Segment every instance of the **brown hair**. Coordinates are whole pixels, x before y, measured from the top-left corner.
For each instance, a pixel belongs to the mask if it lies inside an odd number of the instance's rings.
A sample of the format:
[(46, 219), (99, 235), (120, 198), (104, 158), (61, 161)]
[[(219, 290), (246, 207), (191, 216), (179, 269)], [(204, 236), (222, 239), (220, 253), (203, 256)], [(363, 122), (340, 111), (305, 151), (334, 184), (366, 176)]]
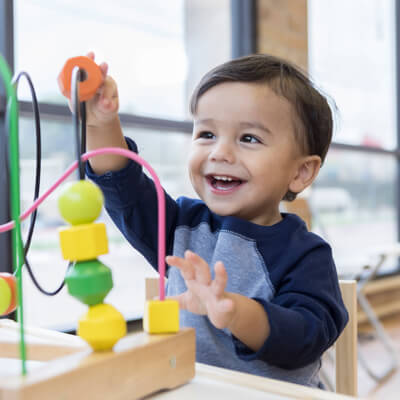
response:
[[(202, 78), (192, 95), (190, 103), (190, 111), (195, 115), (199, 99), (207, 90), (221, 83), (228, 82), (249, 82), (266, 83), (277, 95), (282, 96), (289, 101), (295, 112), (294, 128), (296, 139), (303, 153), (307, 155), (319, 155), (323, 164), (332, 138), (333, 126), (332, 112), (326, 97), (317, 90), (312, 82), (299, 68), (284, 60), (267, 54), (254, 54), (229, 61), (212, 69)], [(296, 199), (296, 193), (288, 191), (283, 199), (290, 201)]]

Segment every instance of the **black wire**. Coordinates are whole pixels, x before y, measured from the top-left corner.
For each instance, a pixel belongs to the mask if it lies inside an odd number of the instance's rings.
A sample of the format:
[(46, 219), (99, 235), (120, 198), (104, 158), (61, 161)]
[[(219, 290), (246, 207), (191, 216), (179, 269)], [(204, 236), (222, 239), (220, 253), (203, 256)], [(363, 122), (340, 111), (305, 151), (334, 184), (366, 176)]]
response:
[[(79, 84), (81, 77), (81, 73), (78, 67), (75, 67), (72, 72), (71, 85), (71, 100), (73, 121), (73, 125), (75, 133), (76, 146), (76, 150), (78, 162), (78, 173), (79, 179), (83, 180), (85, 175), (84, 170), (84, 164), (81, 158), (82, 151), (85, 151), (86, 135), (86, 110), (85, 103), (79, 103)], [(59, 293), (65, 285), (65, 278), (58, 288), (51, 292), (44, 289), (41, 286), (34, 275), (25, 253), (25, 265), (32, 280), (37, 289), (42, 293), (48, 296), (53, 296)], [(80, 120), (79, 116), (80, 112), (82, 117), (81, 134), (80, 131)], [(74, 265), (74, 262), (69, 262), (67, 270)], [(35, 120), (40, 121), (40, 117), (37, 119), (35, 113)], [(37, 103), (35, 95), (35, 101)]]
[[(86, 137), (86, 132), (87, 131), (83, 132), (86, 128), (86, 120), (84, 124), (82, 124), (82, 139), (80, 132), (80, 108), (82, 111), (86, 108), (84, 106), (80, 106), (79, 97), (79, 83), (81, 80), (82, 73), (79, 67), (75, 66), (72, 71), (71, 82), (71, 104), (72, 112), (73, 126), (75, 134), (76, 150), (76, 157), (78, 161), (78, 176), (80, 180), (83, 180), (85, 175), (84, 167), (84, 163), (81, 158), (83, 145), (82, 146), (84, 133)], [(86, 119), (86, 113), (84, 110), (85, 118)]]
[[(31, 94), (33, 111), (35, 123), (36, 143), (36, 168), (35, 175), (34, 202), (39, 196), (40, 188), (41, 166), (41, 136), (40, 115), (38, 103), (36, 93), (31, 79), (28, 73), (22, 71), (13, 79), (12, 84), (14, 84), (17, 92), (18, 85), (21, 77), (25, 77), (29, 86)], [(37, 208), (31, 215), (30, 222), (26, 242), (24, 248), (25, 258), (29, 250), (36, 221), (37, 215)]]
[[(55, 290), (51, 292), (47, 291), (48, 290), (43, 289), (36, 279), (26, 256), (25, 257), (25, 265), (32, 280), (37, 289), (42, 293), (48, 296), (53, 296), (57, 294), (61, 291), (65, 284), (65, 279), (63, 279), (63, 280), (59, 287)], [(74, 265), (74, 262), (69, 262), (67, 269), (67, 272), (71, 266)]]
[[(86, 152), (86, 104), (85, 102), (81, 102), (80, 106), (81, 116), (81, 147), (80, 149), (81, 153), (79, 158), (81, 159), (82, 154)], [(83, 172), (83, 176), (81, 176), (82, 181), (85, 177), (84, 170)]]
[[(30, 89), (32, 100), (32, 104), (35, 123), (36, 145), (36, 161), (35, 178), (34, 201), (36, 201), (39, 196), (40, 190), (41, 164), (42, 155), (41, 152), (41, 138), (40, 115), (36, 93), (31, 79), (28, 73), (22, 71), (13, 79), (12, 84), (14, 84), (17, 92), (18, 85), (21, 78), (25, 77), (28, 83)], [(27, 258), (28, 253), (31, 243), (32, 238), (37, 216), (37, 208), (31, 215), (27, 238), (24, 248), (24, 262), (30, 276), (34, 284), (39, 291), (49, 296), (56, 295), (64, 287), (65, 283), (64, 279), (59, 287), (55, 291), (51, 292), (47, 291), (40, 286), (34, 275)], [(68, 265), (67, 269), (69, 269), (73, 264), (71, 261)]]

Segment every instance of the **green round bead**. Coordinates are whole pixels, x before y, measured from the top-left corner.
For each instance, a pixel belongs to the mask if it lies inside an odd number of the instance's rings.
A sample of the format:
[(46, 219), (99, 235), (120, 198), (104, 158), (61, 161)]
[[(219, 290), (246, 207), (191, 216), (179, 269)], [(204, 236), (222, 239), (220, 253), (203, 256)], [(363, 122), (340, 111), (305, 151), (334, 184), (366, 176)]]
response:
[(72, 225), (88, 224), (93, 222), (99, 217), (104, 201), (103, 193), (99, 187), (91, 181), (85, 180), (80, 180), (65, 185), (58, 199), (58, 205), (60, 213), (64, 220)]
[(68, 270), (65, 279), (68, 289), (69, 294), (84, 303), (90, 306), (102, 303), (104, 299), (112, 288), (113, 287), (112, 274), (111, 270), (106, 266), (96, 259), (93, 260), (78, 262)]

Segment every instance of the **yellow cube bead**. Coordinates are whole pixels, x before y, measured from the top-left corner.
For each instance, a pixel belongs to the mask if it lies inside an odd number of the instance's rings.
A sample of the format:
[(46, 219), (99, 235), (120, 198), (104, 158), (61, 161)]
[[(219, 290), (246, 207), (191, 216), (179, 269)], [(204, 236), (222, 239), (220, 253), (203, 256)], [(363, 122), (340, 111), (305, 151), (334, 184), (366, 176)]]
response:
[(94, 259), (100, 255), (108, 253), (108, 243), (105, 224), (103, 223), (95, 223), (91, 224), (86, 224), (73, 226), (66, 228), (61, 228), (59, 231), (60, 244), (63, 258), (70, 261), (82, 261)]
[(89, 343), (93, 350), (98, 351), (111, 350), (118, 340), (125, 336), (127, 331), (126, 322), (122, 314), (111, 305), (102, 303), (94, 306), (90, 306), (88, 312), (79, 320), (77, 334), (83, 339)]
[(143, 329), (149, 333), (173, 333), (179, 331), (179, 303), (174, 300), (152, 300), (146, 302), (143, 320)]

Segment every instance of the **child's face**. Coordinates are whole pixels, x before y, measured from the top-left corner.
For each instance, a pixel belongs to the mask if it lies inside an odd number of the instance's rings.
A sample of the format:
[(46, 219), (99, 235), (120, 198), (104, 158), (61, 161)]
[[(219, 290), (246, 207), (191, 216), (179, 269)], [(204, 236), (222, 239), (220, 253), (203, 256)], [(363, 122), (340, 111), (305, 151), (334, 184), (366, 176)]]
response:
[(214, 213), (224, 216), (235, 216), (262, 225), (272, 225), (280, 220), (279, 203), (289, 189), (295, 192), (297, 188), (295, 182), (298, 175), (302, 157), (295, 139), (292, 107), (287, 100), (277, 95), (265, 84), (229, 82), (216, 85), (203, 94), (199, 99), (194, 121), (193, 138), (189, 161), (189, 173), (194, 188), (200, 197)]

